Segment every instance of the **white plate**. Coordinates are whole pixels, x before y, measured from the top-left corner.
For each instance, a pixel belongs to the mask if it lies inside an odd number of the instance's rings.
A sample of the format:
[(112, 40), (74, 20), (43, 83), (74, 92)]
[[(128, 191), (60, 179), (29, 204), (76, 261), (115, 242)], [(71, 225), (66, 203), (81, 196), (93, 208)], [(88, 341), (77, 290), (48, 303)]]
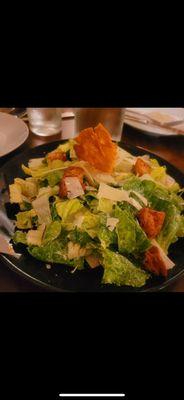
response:
[[(165, 128), (155, 127), (144, 124), (138, 123), (140, 122), (131, 121), (125, 118), (125, 123), (142, 131), (150, 135), (159, 136), (170, 136), (177, 135), (177, 133), (172, 131)], [(146, 114), (153, 112), (158, 112), (164, 114), (170, 115), (172, 119), (184, 119), (184, 108), (127, 108), (127, 110), (131, 110)], [(177, 127), (181, 129), (184, 129), (184, 123), (175, 126), (175, 128)]]
[(28, 137), (29, 133), (29, 130), (26, 124), (20, 119), (14, 116), (4, 113), (0, 112), (0, 157), (6, 155), (16, 149), (22, 144), (23, 144)]

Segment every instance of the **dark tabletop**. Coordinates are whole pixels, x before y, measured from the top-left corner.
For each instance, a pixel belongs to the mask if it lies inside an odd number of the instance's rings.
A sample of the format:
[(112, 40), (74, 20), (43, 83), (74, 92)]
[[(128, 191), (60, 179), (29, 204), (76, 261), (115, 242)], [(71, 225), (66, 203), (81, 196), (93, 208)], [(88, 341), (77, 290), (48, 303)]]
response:
[[(175, 166), (183, 172), (184, 172), (184, 136), (160, 137), (149, 136), (127, 125), (124, 125), (122, 140), (126, 143), (134, 145), (150, 151), (158, 155)], [(0, 258), (0, 292), (22, 292), (45, 291), (32, 284), (25, 279), (19, 276), (8, 268)], [(29, 137), (25, 143), (18, 149), (9, 155), (1, 158), (0, 161), (0, 167), (6, 162), (10, 160), (13, 156), (32, 147), (45, 143), (57, 140), (61, 140), (61, 134), (45, 138), (36, 136), (30, 132)], [(184, 275), (175, 282), (165, 290), (175, 292), (184, 291)]]

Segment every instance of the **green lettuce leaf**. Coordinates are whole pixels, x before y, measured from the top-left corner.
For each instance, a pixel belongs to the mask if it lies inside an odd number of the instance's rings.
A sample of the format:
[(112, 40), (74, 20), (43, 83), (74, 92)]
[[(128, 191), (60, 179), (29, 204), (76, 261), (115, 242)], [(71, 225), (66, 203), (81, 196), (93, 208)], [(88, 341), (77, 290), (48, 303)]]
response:
[(180, 215), (180, 220), (177, 232), (177, 236), (180, 237), (184, 237), (184, 215)]
[(62, 171), (58, 171), (52, 172), (46, 176), (47, 182), (48, 180), (48, 185), (51, 187), (53, 187), (58, 184), (59, 184), (63, 175), (63, 171), (61, 170)]
[(32, 228), (34, 224), (33, 219), (35, 216), (36, 218), (36, 212), (32, 209), (28, 211), (18, 212), (20, 213), (16, 214), (16, 220), (17, 218), (16, 224), (17, 228), (22, 229), (28, 229)]
[(118, 241), (117, 234), (115, 228), (112, 232), (107, 226), (107, 216), (105, 213), (101, 213), (97, 216), (99, 217), (99, 224), (97, 230), (97, 236), (101, 244), (102, 248), (107, 248), (112, 245), (117, 247)]
[(123, 185), (123, 189), (129, 191), (129, 190), (133, 190), (139, 192), (143, 193), (142, 192), (142, 182), (138, 177), (134, 176), (131, 177), (126, 180), (125, 181)]
[(51, 213), (52, 222), (53, 221), (61, 221), (61, 219), (58, 214), (57, 211), (56, 207), (56, 203), (54, 203), (56, 202), (52, 203), (50, 207)]
[(79, 243), (81, 247), (83, 247), (92, 242), (90, 241), (92, 240), (88, 233), (79, 229), (75, 228), (75, 229), (71, 231), (68, 235), (69, 240), (70, 240), (75, 243)]
[(96, 214), (93, 214), (89, 211), (87, 211), (84, 216), (84, 217), (83, 221), (81, 225), (81, 229), (87, 232), (91, 238), (94, 238), (98, 236), (98, 231), (100, 224), (100, 216)]
[(173, 243), (177, 241), (178, 237), (182, 237), (184, 236), (184, 232), (183, 217), (178, 211), (175, 205), (169, 205), (167, 208), (166, 212), (166, 216), (163, 227), (160, 233), (157, 238), (157, 240), (159, 244), (165, 252), (167, 255), (169, 247), (172, 243)]
[(114, 202), (108, 199), (102, 198), (100, 198), (98, 204), (97, 210), (107, 214), (111, 214), (113, 209), (113, 205), (115, 204)]
[(107, 284), (114, 284), (118, 286), (123, 286), (123, 285), (135, 287), (141, 287), (145, 285), (146, 281), (149, 277), (149, 274), (145, 271), (137, 267), (131, 262), (126, 258), (124, 256), (107, 249), (103, 251), (103, 260), (102, 264), (104, 268), (104, 272), (102, 280), (102, 283)]
[(117, 246), (118, 240), (117, 235), (115, 229), (112, 231), (111, 231), (105, 226), (101, 225), (98, 230), (98, 237), (100, 241), (102, 248), (107, 248), (112, 245), (113, 245)]
[(36, 180), (33, 178), (28, 178), (24, 180), (24, 179), (19, 178), (15, 178), (14, 182), (16, 183), (14, 184), (18, 184), (20, 185), (22, 194), (28, 198), (32, 198), (36, 197), (38, 189)]
[(165, 211), (169, 205), (169, 204), (173, 205), (174, 204), (178, 209), (180, 211), (184, 210), (184, 202), (181, 196), (180, 196), (172, 190), (166, 188), (150, 180), (145, 180), (141, 181), (138, 177), (134, 176), (126, 181), (123, 186), (123, 189), (128, 190), (134, 190), (141, 194), (145, 196), (145, 197), (148, 201), (151, 207), (159, 211)]
[(46, 228), (43, 239), (43, 245), (44, 245), (54, 240), (60, 235), (61, 231), (61, 222), (60, 222), (56, 220), (56, 221), (51, 222)]
[(116, 226), (116, 231), (118, 238), (118, 248), (120, 253), (128, 253), (128, 254), (145, 252), (150, 246), (150, 242), (147, 237), (145, 233), (140, 226), (137, 220), (133, 216), (130, 211), (122, 210), (116, 205), (114, 213), (115, 218), (119, 218), (119, 222)]
[(117, 204), (121, 210), (125, 210), (129, 212), (134, 216), (136, 215), (138, 211), (134, 206), (127, 202), (123, 201), (124, 202), (118, 202)]
[(67, 264), (73, 266), (73, 262), (67, 258), (67, 250), (66, 245), (64, 248), (62, 241), (59, 239), (55, 239), (55, 240), (50, 242), (45, 245), (40, 247), (36, 246), (32, 246), (28, 247), (28, 252), (34, 257), (39, 260), (46, 262), (56, 263), (63, 264)]
[(19, 243), (26, 244), (27, 244), (26, 233), (18, 230), (14, 233), (13, 238), (13, 242), (17, 244)]
[(98, 211), (98, 205), (99, 201), (96, 197), (96, 193), (94, 192), (89, 192), (87, 193), (82, 196), (83, 204), (89, 208), (93, 213), (97, 213)]
[(56, 202), (56, 209), (58, 214), (62, 219), (63, 222), (72, 222), (73, 215), (79, 211), (80, 210), (85, 209), (83, 205), (79, 200), (80, 199), (74, 198), (76, 199), (71, 199), (69, 200)]

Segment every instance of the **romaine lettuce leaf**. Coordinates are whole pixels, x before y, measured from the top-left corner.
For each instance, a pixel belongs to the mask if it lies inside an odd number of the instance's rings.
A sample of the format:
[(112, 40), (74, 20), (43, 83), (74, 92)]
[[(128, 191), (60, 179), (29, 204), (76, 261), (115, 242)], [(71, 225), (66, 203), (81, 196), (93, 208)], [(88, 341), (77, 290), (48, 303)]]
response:
[(14, 233), (12, 240), (13, 238), (13, 242), (17, 244), (19, 243), (26, 244), (27, 244), (26, 233), (18, 230)]
[(180, 215), (180, 219), (178, 228), (177, 232), (177, 236), (180, 237), (184, 237), (184, 215)]
[(34, 178), (40, 179), (48, 176), (48, 174), (53, 173), (57, 171), (61, 171), (64, 170), (71, 165), (72, 165), (72, 162), (68, 161), (62, 162), (64, 161), (58, 160), (54, 160), (49, 163), (49, 165), (44, 165), (36, 169), (32, 169), (22, 165), (22, 168), (25, 174), (30, 175)]
[(108, 199), (104, 198), (100, 198), (98, 203), (97, 210), (103, 212), (107, 214), (111, 214), (113, 209), (113, 205), (115, 204), (114, 202)]
[(60, 144), (57, 148), (57, 150), (59, 150), (65, 153), (69, 151), (73, 150), (73, 149), (75, 142), (72, 138), (71, 140), (70, 140), (63, 144)]
[(25, 180), (20, 178), (15, 178), (14, 182), (16, 183), (14, 184), (18, 184), (20, 185), (22, 194), (28, 198), (31, 198), (29, 199), (36, 197), (38, 191), (38, 187), (37, 183), (35, 179), (30, 177), (31, 178), (26, 178)]
[(83, 221), (81, 225), (81, 229), (87, 232), (91, 238), (93, 238), (97, 237), (98, 233), (98, 231), (100, 224), (100, 216), (96, 214), (93, 214), (89, 211), (87, 211), (84, 216), (84, 217)]
[(129, 190), (133, 190), (139, 192), (143, 193), (142, 192), (142, 182), (138, 177), (134, 176), (131, 177), (125, 180), (125, 182), (123, 184), (123, 189), (129, 191)]
[(102, 283), (107, 284), (114, 284), (118, 286), (126, 285), (127, 286), (137, 287), (141, 287), (145, 285), (146, 281), (149, 277), (149, 274), (145, 271), (137, 267), (131, 262), (123, 256), (108, 249), (102, 251), (103, 259), (102, 264), (104, 268), (104, 272), (102, 280)]
[(37, 215), (35, 211), (36, 210), (30, 209), (32, 210), (20, 212), (17, 214), (16, 215), (16, 224), (17, 228), (22, 229), (29, 229), (33, 227), (33, 218)]
[(37, 198), (41, 197), (39, 196), (47, 195), (49, 199), (51, 196), (55, 196), (58, 195), (59, 191), (59, 186), (55, 185), (57, 186), (52, 187), (52, 188), (49, 186), (45, 187), (41, 187), (38, 192)]
[(118, 248), (120, 253), (129, 253), (127, 254), (140, 253), (145, 251), (150, 247), (150, 242), (145, 233), (140, 226), (137, 220), (133, 216), (130, 211), (125, 210), (121, 210), (117, 205), (114, 211), (114, 216), (120, 220), (116, 226), (116, 231), (118, 238)]
[(63, 222), (72, 222), (73, 215), (79, 211), (80, 210), (84, 209), (85, 212), (85, 208), (78, 198), (74, 198), (76, 199), (72, 199), (64, 201), (60, 201), (56, 202), (56, 209), (59, 216), (61, 217)]
[(23, 201), (20, 205), (20, 210), (23, 211), (28, 211), (32, 209), (32, 204), (26, 201)]
[(138, 177), (134, 176), (126, 181), (122, 187), (126, 190), (133, 190), (143, 195), (148, 201), (151, 207), (159, 211), (165, 211), (167, 208), (169, 204), (174, 204), (181, 212), (184, 208), (184, 203), (183, 199), (172, 190), (170, 190), (150, 180), (145, 180), (141, 181)]
[(98, 205), (99, 201), (96, 197), (96, 192), (88, 191), (90, 192), (88, 192), (82, 196), (81, 195), (83, 203), (83, 204), (89, 208), (93, 213), (98, 213)]
[(44, 245), (54, 240), (60, 235), (61, 231), (61, 222), (60, 222), (56, 220), (56, 221), (51, 222), (46, 228), (43, 239), (43, 245)]
[(51, 172), (47, 175), (46, 174), (46, 178), (50, 187), (54, 187), (56, 185), (60, 183), (62, 177), (64, 172), (63, 171), (63, 170), (59, 171)]
[(44, 246), (39, 247), (37, 246), (32, 246), (28, 247), (28, 250), (31, 255), (37, 259), (46, 262), (56, 263), (63, 264), (73, 265), (73, 261), (68, 260), (67, 255), (67, 250), (66, 245), (64, 248), (62, 241), (58, 239), (56, 239), (53, 241), (48, 243)]
[(134, 216), (136, 216), (136, 215), (138, 211), (135, 207), (127, 202), (118, 202), (118, 204), (117, 204), (119, 207), (120, 208), (123, 210), (127, 210), (129, 212)]
[(165, 252), (167, 255), (169, 247), (172, 243), (173, 243), (177, 241), (178, 237), (184, 236), (183, 223), (183, 217), (178, 211), (175, 205), (169, 205), (167, 208), (166, 212), (166, 216), (163, 227), (160, 233), (157, 238), (157, 241), (162, 248)]
[(135, 157), (128, 152), (123, 149), (119, 147), (117, 149), (117, 156), (116, 158), (114, 170), (117, 172), (131, 172), (135, 163), (136, 159), (136, 157)]
[(54, 221), (58, 220), (56, 221), (61, 221), (61, 219), (58, 214), (57, 211), (56, 207), (56, 203), (54, 203), (56, 202), (52, 203), (50, 207), (52, 220)]
[(117, 245), (118, 241), (116, 230), (110, 231), (107, 226), (101, 225), (98, 230), (98, 235), (97, 233), (98, 238), (100, 241), (102, 248), (107, 248), (112, 245)]
[(107, 224), (107, 218), (108, 218), (106, 214), (101, 212), (101, 213), (98, 214), (98, 221), (99, 221), (97, 226), (96, 235), (101, 244), (102, 249), (103, 248), (106, 248), (112, 245), (118, 246), (117, 245), (118, 241), (116, 231), (115, 229), (111, 231), (108, 227)]
[(75, 229), (71, 231), (68, 235), (69, 240), (75, 243), (78, 243), (83, 247), (90, 243), (92, 239), (91, 238), (88, 234), (88, 233), (79, 229), (75, 228)]

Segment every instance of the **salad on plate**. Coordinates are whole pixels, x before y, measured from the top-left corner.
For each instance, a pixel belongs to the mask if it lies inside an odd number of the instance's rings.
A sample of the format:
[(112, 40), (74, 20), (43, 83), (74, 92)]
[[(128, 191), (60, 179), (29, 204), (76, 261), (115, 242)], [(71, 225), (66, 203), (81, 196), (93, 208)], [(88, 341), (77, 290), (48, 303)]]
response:
[(168, 174), (165, 166), (159, 165), (158, 161), (148, 155), (136, 157), (123, 149), (113, 142), (109, 133), (100, 122), (95, 128), (86, 128), (75, 138), (59, 145), (55, 150), (48, 153), (41, 158), (30, 159), (27, 165), (21, 165), (26, 176), (25, 179), (17, 177), (9, 187), (11, 203), (16, 203), (19, 207), (19, 211), (16, 215), (16, 229), (12, 239), (14, 244), (20, 243), (24, 245), (31, 256), (48, 264), (57, 263), (62, 269), (66, 264), (71, 270), (71, 274), (78, 270), (103, 267), (102, 285), (111, 285), (137, 287), (142, 287), (153, 275), (167, 277), (174, 264), (169, 255), (170, 245), (184, 235), (184, 201), (182, 197), (183, 191), (175, 180)]

